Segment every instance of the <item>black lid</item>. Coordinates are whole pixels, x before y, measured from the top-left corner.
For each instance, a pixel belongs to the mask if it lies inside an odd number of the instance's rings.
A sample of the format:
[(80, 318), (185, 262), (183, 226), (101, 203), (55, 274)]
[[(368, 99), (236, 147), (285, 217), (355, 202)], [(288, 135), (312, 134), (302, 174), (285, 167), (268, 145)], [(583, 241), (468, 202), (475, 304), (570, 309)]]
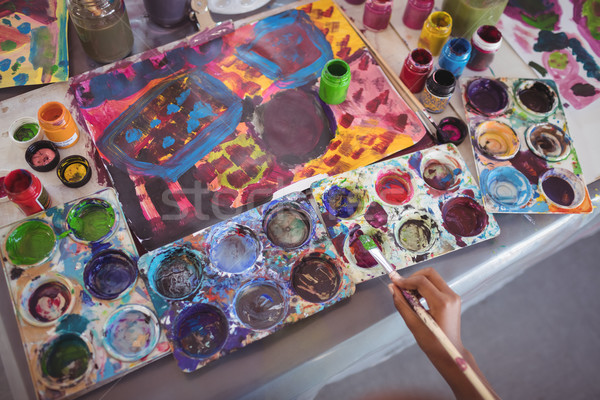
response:
[(466, 137), (468, 133), (468, 129), (466, 124), (461, 119), (454, 117), (446, 117), (441, 120), (437, 126), (436, 134), (437, 138), (440, 143), (452, 143), (458, 145), (463, 142)]
[[(77, 188), (83, 186), (90, 180), (91, 174), (91, 169), (87, 159), (78, 155), (72, 155), (64, 158), (57, 170), (58, 177), (63, 184), (71, 188)], [(68, 168), (73, 165), (79, 165), (84, 172), (83, 175), (77, 173), (69, 177)]]
[[(55, 144), (48, 140), (40, 140), (29, 145), (25, 153), (25, 157), (26, 161), (30, 167), (36, 171), (41, 172), (48, 172), (54, 169), (58, 164), (60, 160), (60, 156), (57, 148)], [(33, 157), (40, 149), (50, 149), (54, 154), (54, 158), (45, 164), (41, 165), (35, 165)]]
[(455, 88), (456, 83), (456, 79), (454, 75), (449, 71), (444, 69), (438, 69), (432, 74), (428, 77), (427, 82), (427, 87), (430, 92), (434, 95), (444, 97), (448, 96), (452, 94)]

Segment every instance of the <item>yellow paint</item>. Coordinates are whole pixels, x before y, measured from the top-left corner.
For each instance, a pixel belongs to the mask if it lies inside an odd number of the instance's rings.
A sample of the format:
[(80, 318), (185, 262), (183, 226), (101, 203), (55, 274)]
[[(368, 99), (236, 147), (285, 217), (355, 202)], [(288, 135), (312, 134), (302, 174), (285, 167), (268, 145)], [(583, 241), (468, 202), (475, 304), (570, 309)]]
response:
[(67, 166), (64, 172), (64, 177), (68, 182), (73, 183), (80, 181), (85, 176), (87, 171), (86, 167), (82, 164), (78, 163), (74, 163), (68, 166)]

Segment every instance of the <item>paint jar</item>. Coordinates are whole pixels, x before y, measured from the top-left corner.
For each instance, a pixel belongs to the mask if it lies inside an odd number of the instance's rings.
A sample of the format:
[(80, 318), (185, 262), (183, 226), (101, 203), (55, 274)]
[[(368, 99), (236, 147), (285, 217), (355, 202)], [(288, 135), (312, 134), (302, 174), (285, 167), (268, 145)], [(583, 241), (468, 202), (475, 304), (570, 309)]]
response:
[(8, 196), (4, 187), (4, 181), (6, 177), (10, 171), (6, 170), (0, 170), (0, 203), (8, 202), (9, 200)]
[(422, 48), (415, 48), (405, 60), (400, 75), (400, 79), (412, 93), (417, 93), (423, 90), (427, 77), (432, 70), (433, 62), (433, 57), (429, 51), (429, 50)]
[(366, 29), (377, 32), (386, 29), (389, 23), (392, 11), (392, 0), (367, 0), (365, 4), (363, 19), (363, 24)]
[(44, 210), (50, 207), (51, 201), (50, 197), (38, 178), (27, 170), (21, 169), (11, 171), (5, 178), (4, 183), (4, 188), (10, 200), (21, 208), (26, 215), (31, 215)]
[(334, 105), (339, 104), (345, 101), (351, 78), (350, 66), (344, 60), (338, 59), (334, 59), (327, 62), (324, 67), (321, 74), (321, 78), (319, 86), (319, 96), (323, 102)]
[(423, 105), (426, 110), (432, 113), (441, 113), (447, 105), (455, 89), (456, 80), (453, 74), (449, 71), (442, 69), (438, 69), (431, 75), (427, 79), (424, 92), (422, 94), (421, 100)]
[(452, 16), (454, 24), (453, 29), (453, 36), (458, 37), (470, 38), (476, 29), (482, 25), (493, 25), (498, 22), (509, 0), (444, 0), (442, 4), (442, 10), (448, 13)]
[(57, 170), (57, 176), (64, 185), (71, 188), (78, 188), (86, 184), (91, 179), (91, 169), (88, 161), (84, 157), (77, 155), (73, 155), (65, 158), (60, 164)]
[(408, 0), (405, 8), (402, 20), (405, 26), (412, 29), (421, 29), (424, 23), (431, 12), (433, 8), (434, 4), (434, 0)]
[(495, 54), (500, 48), (502, 41), (502, 36), (499, 30), (493, 26), (489, 25), (485, 25), (478, 28), (471, 38), (472, 51), (467, 67), (472, 70), (477, 71), (482, 71), (488, 68), (491, 64), (494, 58)]
[(79, 138), (79, 131), (77, 126), (68, 109), (62, 104), (58, 102), (48, 102), (40, 107), (38, 111), (38, 120), (40, 125), (44, 131), (47, 138), (51, 141), (60, 149), (68, 148), (76, 144)]
[(43, 134), (37, 120), (30, 117), (23, 117), (14, 121), (9, 128), (9, 135), (11, 139), (17, 146), (25, 149), (33, 143), (41, 139)]
[(177, 26), (187, 20), (189, 20), (189, 16), (191, 9), (190, 0), (172, 0), (168, 1), (160, 0), (144, 0), (144, 6), (148, 13), (149, 19), (157, 25), (168, 28)]
[(26, 161), (31, 168), (38, 172), (48, 172), (56, 168), (60, 160), (60, 156), (57, 148), (52, 141), (45, 140), (41, 140), (30, 145), (25, 152), (25, 157)]
[(418, 47), (426, 48), (431, 52), (433, 56), (438, 56), (440, 53), (442, 48), (448, 39), (452, 30), (452, 17), (448, 13), (441, 11), (437, 11), (430, 14), (423, 26), (418, 42)]
[(49, 326), (55, 324), (70, 313), (76, 301), (74, 297), (75, 293), (75, 289), (68, 279), (58, 274), (38, 277), (29, 282), (25, 287), (23, 291), (21, 305), (21, 310), (23, 318), (30, 324), (36, 326)]
[(70, 17), (77, 32), (84, 49), (88, 56), (99, 63), (110, 63), (122, 59), (132, 52), (133, 44), (133, 36), (127, 12), (123, 0), (68, 0), (67, 4)]
[(453, 38), (447, 42), (442, 49), (438, 62), (439, 68), (445, 69), (449, 71), (457, 78), (461, 75), (469, 60), (471, 53), (471, 44), (465, 38)]

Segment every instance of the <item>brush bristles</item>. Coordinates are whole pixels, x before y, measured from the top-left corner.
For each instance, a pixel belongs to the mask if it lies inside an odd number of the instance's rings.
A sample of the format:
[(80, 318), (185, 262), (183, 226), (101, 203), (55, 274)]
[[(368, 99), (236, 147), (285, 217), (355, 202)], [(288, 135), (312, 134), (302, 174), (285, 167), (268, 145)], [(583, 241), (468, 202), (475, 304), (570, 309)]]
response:
[(366, 235), (361, 235), (359, 238), (359, 239), (363, 245), (366, 250), (369, 251), (375, 248), (377, 248), (377, 246), (375, 242), (370, 236)]

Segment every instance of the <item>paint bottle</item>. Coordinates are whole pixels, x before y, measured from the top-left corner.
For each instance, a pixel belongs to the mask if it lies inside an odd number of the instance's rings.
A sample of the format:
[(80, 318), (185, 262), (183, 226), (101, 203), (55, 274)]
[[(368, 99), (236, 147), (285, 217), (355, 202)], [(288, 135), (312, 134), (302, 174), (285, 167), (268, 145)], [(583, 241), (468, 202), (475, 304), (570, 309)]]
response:
[(174, 27), (182, 23), (187, 20), (189, 21), (188, 17), (191, 10), (190, 0), (173, 0), (169, 1), (161, 0), (143, 0), (144, 6), (148, 13), (149, 19), (157, 25), (168, 28)]
[(351, 74), (349, 65), (344, 61), (340, 59), (333, 59), (326, 63), (322, 71), (319, 87), (319, 96), (325, 103), (334, 105), (342, 103), (345, 100), (351, 79)]
[(415, 48), (405, 60), (400, 75), (400, 79), (412, 93), (417, 93), (423, 90), (427, 77), (432, 70), (433, 62), (433, 57), (429, 51), (429, 50), (422, 48)]
[(471, 44), (465, 38), (453, 38), (447, 42), (442, 49), (438, 62), (439, 68), (449, 70), (457, 79), (461, 75), (469, 60), (471, 53)]
[(418, 47), (426, 48), (431, 52), (433, 56), (438, 56), (443, 46), (448, 39), (452, 30), (452, 17), (448, 13), (441, 11), (437, 11), (430, 14), (423, 26), (418, 42)]
[(74, 25), (84, 49), (88, 56), (99, 63), (109, 63), (122, 59), (132, 52), (133, 44), (133, 36), (127, 12), (123, 0), (68, 0), (67, 3), (70, 17)]
[(4, 179), (4, 189), (9, 199), (21, 208), (26, 215), (31, 215), (44, 210), (50, 207), (51, 201), (50, 197), (38, 178), (27, 170), (22, 169), (18, 169), (10, 172)]
[(434, 6), (434, 0), (408, 0), (404, 12), (402, 20), (405, 26), (412, 29), (422, 29), (424, 23), (431, 12)]
[(429, 76), (426, 82), (425, 89), (422, 94), (421, 100), (423, 105), (426, 110), (432, 113), (441, 113), (447, 105), (455, 89), (456, 80), (453, 74), (449, 71), (443, 69), (439, 69)]
[(386, 29), (389, 23), (392, 11), (392, 0), (367, 0), (365, 4), (363, 19), (363, 23), (364, 27), (372, 31), (376, 31), (377, 32)]
[(448, 13), (452, 16), (454, 25), (453, 28), (453, 36), (458, 37), (470, 38), (478, 27), (482, 25), (495, 25), (499, 20), (509, 0), (444, 0), (442, 4), (442, 10)]
[(44, 131), (47, 138), (52, 142), (60, 149), (64, 149), (72, 146), (76, 144), (79, 138), (79, 131), (75, 122), (70, 113), (63, 104), (56, 102), (48, 102), (40, 107), (38, 111), (38, 120), (40, 125)]
[(484, 25), (479, 27), (472, 37), (471, 40), (472, 49), (470, 58), (467, 64), (468, 68), (475, 71), (482, 71), (488, 68), (491, 64), (494, 58), (495, 54), (501, 46), (502, 40), (502, 36), (500, 32), (496, 27), (489, 25)]

